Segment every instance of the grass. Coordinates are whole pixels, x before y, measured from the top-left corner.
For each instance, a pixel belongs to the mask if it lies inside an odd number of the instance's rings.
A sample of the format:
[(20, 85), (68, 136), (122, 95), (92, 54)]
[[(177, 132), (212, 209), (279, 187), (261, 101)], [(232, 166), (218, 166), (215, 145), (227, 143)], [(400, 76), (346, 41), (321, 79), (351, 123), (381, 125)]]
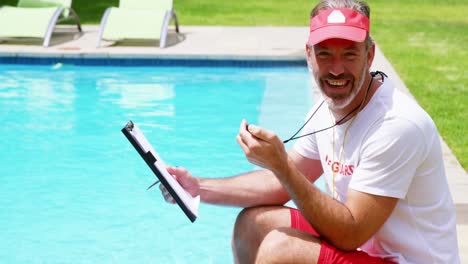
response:
[[(466, 171), (468, 167), (468, 142), (466, 134), (468, 130), (468, 113), (466, 109), (468, 105), (468, 49), (464, 46), (468, 44), (468, 17), (465, 13), (468, 8), (468, 0), (395, 0), (389, 1), (375, 0), (369, 2), (372, 9), (372, 35), (386, 56), (393, 65), (411, 92), (422, 106), (433, 118), (442, 136), (454, 153)], [(317, 1), (303, 0), (282, 1), (278, 0), (227, 0), (223, 1), (203, 0), (174, 0), (174, 5), (178, 15), (182, 30), (184, 25), (207, 25), (264, 26), (268, 25), (281, 26), (307, 26), (310, 8)], [(106, 7), (118, 5), (118, 0), (99, 1), (91, 0), (73, 0), (73, 6), (84, 24), (98, 24)], [(16, 4), (17, 0), (0, 0), (4, 4)]]
[(374, 15), (374, 37), (411, 92), (421, 105), (433, 118), (442, 136), (466, 171), (468, 167), (468, 158), (466, 150), (468, 146), (468, 139), (467, 135), (468, 127), (468, 49), (464, 46), (468, 45), (468, 17), (466, 13), (468, 6), (468, 1), (437, 1), (388, 1), (384, 4), (376, 4)]

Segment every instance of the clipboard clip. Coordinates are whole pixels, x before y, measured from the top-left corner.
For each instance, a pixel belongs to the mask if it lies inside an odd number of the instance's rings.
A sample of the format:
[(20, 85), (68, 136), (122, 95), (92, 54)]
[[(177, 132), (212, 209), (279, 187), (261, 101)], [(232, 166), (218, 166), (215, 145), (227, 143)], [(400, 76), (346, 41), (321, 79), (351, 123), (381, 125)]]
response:
[(161, 181), (158, 180), (152, 184), (146, 189), (147, 191), (153, 187)]

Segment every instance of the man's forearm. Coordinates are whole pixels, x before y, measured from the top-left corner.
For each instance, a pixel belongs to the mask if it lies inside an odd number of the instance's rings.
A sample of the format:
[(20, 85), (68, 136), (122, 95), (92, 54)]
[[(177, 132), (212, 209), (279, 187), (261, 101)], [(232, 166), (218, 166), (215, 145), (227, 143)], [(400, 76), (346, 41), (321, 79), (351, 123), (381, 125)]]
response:
[(289, 200), (289, 197), (277, 178), (269, 171), (265, 170), (259, 170), (227, 178), (209, 179), (211, 178), (200, 178), (200, 194), (202, 202), (213, 204), (245, 207), (249, 207), (261, 205), (274, 205), (283, 204)]

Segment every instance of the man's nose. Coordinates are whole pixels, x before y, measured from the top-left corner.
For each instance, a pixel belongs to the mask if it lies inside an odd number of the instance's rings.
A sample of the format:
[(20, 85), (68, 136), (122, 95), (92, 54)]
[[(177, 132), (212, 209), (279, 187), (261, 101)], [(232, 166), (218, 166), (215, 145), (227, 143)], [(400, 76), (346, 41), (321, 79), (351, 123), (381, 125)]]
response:
[(337, 58), (335, 59), (334, 59), (331, 65), (330, 69), (330, 73), (335, 76), (338, 76), (344, 73), (344, 65), (342, 60), (338, 58)]

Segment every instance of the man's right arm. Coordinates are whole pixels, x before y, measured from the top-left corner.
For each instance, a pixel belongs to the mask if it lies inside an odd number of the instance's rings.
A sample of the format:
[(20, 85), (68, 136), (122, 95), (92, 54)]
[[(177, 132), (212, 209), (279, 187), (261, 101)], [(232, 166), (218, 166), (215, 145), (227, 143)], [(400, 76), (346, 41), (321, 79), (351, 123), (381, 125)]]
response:
[[(278, 179), (268, 170), (262, 170), (254, 171), (226, 178), (201, 178), (193, 177), (186, 169), (179, 167), (168, 167), (168, 170), (186, 190), (194, 196), (200, 195), (201, 201), (207, 203), (221, 205), (245, 207), (249, 207), (261, 205), (281, 205), (290, 200), (290, 196), (285, 190)], [(319, 162), (308, 159), (302, 156), (293, 150), (288, 153), (289, 157), (309, 180), (312, 184), (322, 173), (322, 169)], [(172, 198), (163, 193), (167, 201), (172, 202)]]
[(203, 178), (199, 178), (200, 190), (200, 196), (202, 201), (207, 203), (221, 205), (248, 207), (260, 205), (281, 205), (290, 200), (289, 196), (282, 186), (278, 179), (273, 175), (271, 171), (265, 170), (258, 170), (231, 177), (215, 179)]

